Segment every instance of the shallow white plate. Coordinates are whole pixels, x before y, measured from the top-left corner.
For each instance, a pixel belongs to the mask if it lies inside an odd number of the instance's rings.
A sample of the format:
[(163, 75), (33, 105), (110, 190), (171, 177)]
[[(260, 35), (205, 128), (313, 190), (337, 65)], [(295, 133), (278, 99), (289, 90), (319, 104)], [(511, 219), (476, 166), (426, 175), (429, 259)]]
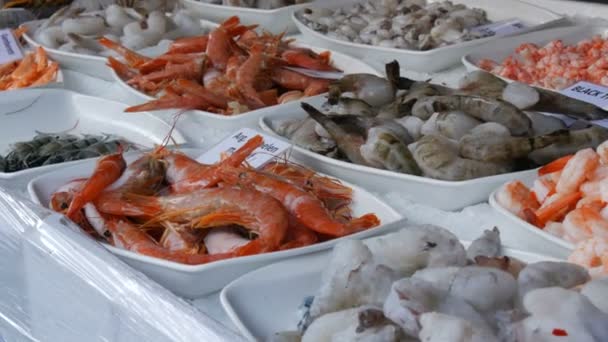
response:
[[(287, 103), (263, 108), (238, 115), (226, 116), (199, 110), (185, 112), (195, 114), (203, 118), (207, 124), (217, 129), (235, 129), (247, 126), (254, 127), (262, 116), (274, 113), (281, 113), (291, 111), (292, 108), (299, 107), (300, 100)], [(334, 66), (342, 70), (345, 74), (360, 73), (367, 73), (376, 75), (380, 75), (376, 70), (363, 62), (359, 60), (331, 50), (329, 49)], [(155, 97), (150, 96), (132, 87), (128, 84), (112, 70), (113, 78), (121, 87), (138, 98), (143, 102), (149, 101), (155, 99)], [(294, 41), (293, 46), (309, 48), (318, 53), (329, 50), (310, 46)], [(314, 98), (322, 98), (326, 95), (320, 95), (303, 99), (308, 100)], [(176, 112), (176, 110), (172, 110), (169, 112)]]
[[(283, 259), (327, 249), (343, 238), (325, 242), (310, 246), (296, 249), (265, 254), (232, 259), (197, 266), (185, 265), (138, 254), (106, 245), (108, 249), (130, 265), (146, 274), (156, 281), (178, 294), (190, 298), (194, 298), (217, 291), (239, 276), (258, 268)], [(47, 206), (52, 193), (59, 187), (73, 179), (88, 177), (96, 165), (93, 159), (62, 170), (45, 174), (31, 181), (28, 186), (28, 191), (31, 197), (36, 203)], [(376, 213), (383, 225), (379, 227), (351, 235), (356, 238), (364, 238), (400, 228), (389, 223), (402, 219), (400, 215), (389, 206), (370, 193), (350, 184), (344, 183), (354, 189), (352, 209), (355, 216), (359, 216), (366, 213)], [(194, 150), (183, 150), (188, 154), (194, 157), (200, 155), (202, 151)], [(137, 159), (137, 154), (132, 154), (124, 157), (129, 162)]]
[[(549, 29), (537, 32), (533, 32), (518, 36), (501, 38), (491, 45), (487, 45), (476, 48), (474, 52), (466, 55), (462, 57), (462, 62), (468, 71), (482, 70), (478, 67), (478, 63), (483, 59), (490, 59), (501, 64), (503, 60), (509, 56), (515, 54), (515, 49), (524, 43), (533, 43), (541, 47), (554, 40), (559, 39), (569, 45), (575, 44), (585, 39), (589, 39), (596, 35), (600, 35), (605, 37), (608, 32), (608, 27), (604, 26), (572, 26), (566, 27)], [(504, 79), (508, 81), (512, 80)]]
[[(395, 59), (399, 61), (401, 68), (422, 72), (435, 72), (441, 70), (457, 63), (463, 55), (482, 44), (488, 43), (494, 47), (493, 41), (497, 39), (496, 37), (489, 37), (438, 48), (426, 51), (421, 51), (379, 47), (340, 40), (328, 37), (322, 33), (312, 30), (297, 18), (294, 11), (293, 20), (304, 37), (303, 39), (314, 45), (331, 49), (364, 59), (373, 59), (385, 64)], [(543, 8), (516, 0), (455, 0), (454, 3), (461, 3), (471, 7), (484, 9), (491, 21), (499, 21), (508, 19), (519, 18), (527, 28), (517, 33), (522, 33), (545, 28), (553, 25), (557, 25), (563, 20), (562, 16)], [(357, 0), (335, 0), (328, 3), (320, 1), (306, 7), (338, 8), (352, 5)], [(441, 0), (431, 0), (428, 2), (437, 2)]]
[[(244, 336), (251, 341), (265, 341), (277, 332), (297, 330), (298, 314), (298, 309), (305, 297), (314, 295), (320, 286), (322, 272), (330, 257), (329, 252), (324, 252), (280, 262), (249, 273), (237, 279), (225, 287), (222, 291), (220, 297), (223, 306), (230, 318)], [(534, 262), (554, 259), (537, 254), (508, 249), (504, 249), (504, 254), (528, 262)]]
[[(507, 218), (515, 225), (533, 233), (541, 237), (548, 242), (572, 251), (575, 245), (557, 236), (546, 232), (542, 229), (535, 226), (523, 220), (500, 205), (496, 199), (496, 195), (500, 188), (499, 186), (497, 189), (493, 191), (489, 198), (489, 202), (490, 206), (503, 216)], [(526, 175), (518, 179), (528, 187), (533, 185), (534, 180), (538, 178), (537, 173)]]
[[(416, 202), (444, 210), (458, 210), (470, 205), (486, 201), (490, 193), (500, 185), (510, 180), (521, 178), (529, 174), (536, 174), (536, 170), (529, 170), (504, 174), (464, 181), (445, 181), (419, 176), (404, 174), (356, 164), (331, 158), (295, 145), (292, 148), (292, 155), (316, 170), (355, 183), (375, 192), (400, 192)], [(295, 118), (303, 118), (307, 116), (299, 106), (292, 111), (282, 113), (278, 115), (267, 115), (261, 118), (259, 124), (264, 130), (286, 141), (289, 141), (275, 132), (272, 127), (273, 121)], [(324, 99), (317, 99), (317, 101), (306, 101), (318, 108)]]
[(284, 32), (293, 33), (297, 32), (297, 28), (290, 18), (293, 12), (307, 5), (308, 4), (294, 5), (270, 10), (240, 7), (206, 3), (201, 1), (193, 0), (178, 0), (182, 6), (201, 18), (219, 23), (232, 16), (239, 16), (243, 24), (248, 25), (258, 25), (265, 30), (277, 34)]
[[(112, 134), (123, 138), (141, 147), (151, 148), (156, 144), (161, 144), (171, 129), (170, 125), (149, 113), (142, 113), (138, 115), (125, 114), (124, 110), (127, 106), (121, 103), (84, 95), (69, 91), (58, 89), (25, 89), (16, 91), (0, 92), (0, 155), (6, 155), (12, 143), (23, 141), (29, 141), (36, 135), (36, 131), (51, 133), (68, 131), (75, 134)], [(0, 179), (7, 179), (19, 177), (30, 176), (83, 161), (75, 161), (66, 163), (54, 164), (11, 173), (0, 172)], [(172, 135), (175, 144), (182, 144), (186, 142), (179, 131), (173, 130)]]
[[(35, 47), (40, 46), (44, 47), (50, 58), (58, 62), (62, 67), (106, 80), (111, 81), (113, 80), (111, 69), (106, 66), (107, 57), (96, 56), (64, 51), (43, 46), (34, 39), (33, 35), (36, 30), (45, 20), (37, 20), (22, 24), (29, 29), (23, 36), (27, 43)], [(159, 51), (151, 46), (138, 52), (148, 56), (161, 55), (164, 51)], [(201, 27), (212, 29), (218, 25), (207, 21), (201, 21)]]

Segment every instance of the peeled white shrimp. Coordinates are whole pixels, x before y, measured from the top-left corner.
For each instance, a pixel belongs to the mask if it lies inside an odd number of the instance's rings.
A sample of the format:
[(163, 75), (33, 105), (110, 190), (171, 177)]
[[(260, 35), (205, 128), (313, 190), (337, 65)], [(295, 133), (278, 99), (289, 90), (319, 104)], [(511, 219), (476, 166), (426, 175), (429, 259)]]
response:
[(421, 127), (421, 128), (420, 132), (422, 136), (438, 134), (440, 134), (439, 129), (437, 124), (437, 120), (440, 114), (436, 112), (431, 115), (424, 123)]
[(377, 264), (370, 251), (360, 240), (348, 240), (335, 245), (330, 262), (323, 273), (322, 285), (316, 293), (310, 309), (310, 317), (314, 319), (327, 313), (364, 305), (372, 305), (381, 306), (389, 291), (391, 285), (397, 278), (395, 272), (386, 266)]
[(512, 329), (515, 340), (535, 342), (552, 341), (591, 342), (608, 340), (608, 314), (602, 312), (585, 297), (577, 292), (556, 287), (533, 290), (524, 297), (524, 306), (531, 316), (513, 325)]
[(569, 257), (568, 261), (584, 266), (588, 268), (592, 276), (602, 276), (608, 273), (608, 239), (600, 237), (593, 237), (576, 245), (575, 249)]
[(155, 45), (161, 40), (167, 29), (167, 18), (163, 13), (157, 11), (150, 13), (146, 21), (145, 30), (142, 26), (142, 23), (138, 22), (134, 22), (124, 26), (123, 31), (124, 35), (121, 40), (124, 45), (132, 49), (138, 50), (148, 46)]
[(166, 34), (165, 39), (175, 39), (181, 37), (195, 36), (198, 35), (203, 34), (204, 29), (202, 28), (199, 20), (193, 17), (189, 14), (187, 10), (179, 10), (171, 18), (176, 27), (176, 28)]
[(59, 26), (52, 26), (42, 30), (38, 30), (36, 34), (36, 41), (40, 42), (43, 45), (47, 47), (56, 49), (67, 42), (67, 36)]
[(587, 148), (576, 153), (567, 163), (563, 170), (560, 178), (556, 185), (556, 192), (566, 194), (575, 192), (586, 179), (587, 175), (593, 173), (599, 164), (599, 157), (592, 148)]
[(606, 141), (602, 143), (596, 148), (596, 153), (599, 155), (601, 163), (604, 165), (608, 165), (608, 141)]
[(481, 312), (487, 312), (510, 308), (513, 306), (514, 301), (517, 290), (517, 282), (512, 275), (504, 271), (493, 268), (472, 266), (468, 266), (460, 269), (455, 275), (449, 287), (449, 291), (450, 295), (463, 299), (470, 304), (477, 310)]
[(444, 292), (434, 286), (430, 283), (424, 280), (415, 278), (405, 278), (394, 282), (384, 303), (383, 308), (384, 315), (404, 330), (405, 333), (414, 337), (418, 335), (420, 328), (418, 320), (418, 316), (422, 313), (434, 311), (440, 299), (444, 296)]
[(556, 286), (568, 289), (585, 283), (590, 280), (588, 271), (584, 268), (578, 265), (566, 262), (556, 262), (547, 261), (530, 264), (521, 271), (518, 278), (518, 294), (520, 299), (523, 299), (526, 294), (531, 291), (536, 289)]
[(105, 23), (103, 17), (93, 16), (81, 16), (76, 18), (69, 18), (62, 22), (61, 27), (64, 33), (67, 34), (72, 33), (82, 35), (93, 35), (97, 34), (101, 32), (105, 29)]
[(225, 253), (229, 252), (250, 242), (251, 241), (236, 233), (233, 229), (227, 228), (222, 229), (212, 229), (204, 238), (205, 246), (209, 254), (214, 254)]
[(108, 24), (112, 27), (121, 29), (127, 25), (135, 21), (136, 20), (130, 17), (124, 7), (114, 4), (112, 4), (106, 8), (105, 13), (105, 19)]
[(454, 342), (493, 342), (498, 340), (490, 330), (477, 327), (470, 322), (457, 317), (440, 313), (432, 312), (432, 313), (423, 313), (420, 319), (421, 329), (419, 336), (420, 340), (426, 342), (443, 342), (447, 341)]
[(420, 269), (428, 267), (462, 266), (466, 265), (466, 251), (455, 235), (443, 228), (431, 225), (418, 225), (408, 227), (397, 232), (385, 235), (366, 242), (377, 263), (385, 265), (398, 272), (400, 276), (408, 276)]
[(480, 238), (473, 241), (467, 249), (467, 257), (471, 260), (475, 260), (476, 256), (496, 257), (501, 255), (501, 246), (500, 233), (497, 227), (495, 227), (491, 230), (485, 230)]
[[(374, 311), (381, 315), (381, 311), (373, 307), (366, 306), (330, 313), (322, 316), (315, 320), (307, 329), (302, 338), (301, 342), (349, 342), (353, 341), (362, 342), (398, 342), (401, 334), (397, 327), (384, 320), (381, 316), (376, 318), (377, 322), (362, 322), (367, 312)], [(372, 326), (366, 326), (371, 323)]]

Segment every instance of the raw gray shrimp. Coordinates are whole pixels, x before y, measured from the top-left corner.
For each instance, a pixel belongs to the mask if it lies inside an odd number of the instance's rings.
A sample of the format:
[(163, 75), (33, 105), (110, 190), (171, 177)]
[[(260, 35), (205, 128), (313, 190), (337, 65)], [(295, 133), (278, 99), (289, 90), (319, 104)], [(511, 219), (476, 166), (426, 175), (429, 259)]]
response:
[(482, 161), (499, 162), (510, 161), (525, 157), (533, 151), (557, 143), (568, 141), (570, 131), (559, 131), (548, 135), (533, 137), (512, 137), (468, 134), (461, 138), (459, 142), (459, 153), (462, 157), (474, 160)]
[(519, 290), (519, 298), (523, 299), (526, 294), (531, 291), (536, 289), (550, 287), (561, 287), (567, 289), (589, 282), (590, 278), (588, 271), (583, 267), (575, 264), (564, 262), (553, 262), (547, 261), (530, 264), (521, 271), (518, 278)]
[(366, 102), (360, 99), (354, 98), (345, 97), (341, 96), (338, 100), (331, 103), (327, 102), (321, 107), (330, 114), (345, 114), (365, 116), (369, 116), (372, 117), (377, 115), (376, 111), (373, 106), (370, 105)]
[(64, 33), (68, 34), (71, 33), (82, 35), (93, 35), (105, 29), (105, 23), (103, 17), (93, 16), (78, 16), (80, 17), (66, 19), (62, 22), (61, 27)]
[(508, 128), (513, 135), (528, 135), (531, 131), (531, 121), (525, 114), (512, 104), (500, 100), (476, 96), (456, 95), (450, 95), (448, 96), (434, 96), (423, 98), (417, 101), (412, 110), (412, 114), (424, 119), (428, 119), (434, 112), (451, 111), (459, 110), (473, 117), (486, 122), (496, 122), (501, 124)]
[(467, 249), (467, 256), (469, 260), (475, 260), (477, 256), (493, 257), (497, 257), (501, 255), (501, 244), (500, 233), (497, 227), (495, 227), (491, 230), (484, 230), (482, 236), (472, 242), (470, 246)]
[(480, 70), (477, 70), (466, 74), (459, 80), (459, 88), (463, 93), (473, 95), (494, 98), (501, 98), (503, 91), (507, 84), (507, 82), (496, 76), (488, 72)]
[(37, 30), (35, 34), (35, 39), (45, 46), (52, 48), (58, 48), (64, 44), (68, 42), (67, 36), (59, 26), (53, 26), (42, 29)]
[(490, 267), (499, 269), (507, 272), (516, 278), (518, 277), (520, 272), (526, 265), (525, 263), (515, 258), (505, 256), (501, 257), (497, 256), (493, 257), (479, 255), (473, 258), (475, 265), (483, 267)]
[(560, 142), (552, 144), (546, 147), (534, 150), (528, 156), (528, 158), (538, 165), (544, 165), (554, 160), (569, 154), (573, 154), (580, 150), (587, 148), (595, 148), (608, 139), (608, 129), (600, 126), (591, 125), (591, 127), (575, 130), (571, 126), (569, 131), (568, 138), (565, 142)]
[[(367, 117), (348, 115), (324, 115), (309, 104), (302, 103), (302, 107), (309, 115), (313, 119), (323, 126), (336, 142), (339, 150), (351, 161), (357, 164), (370, 166), (374, 166), (362, 154), (361, 147), (367, 140), (370, 128), (379, 126), (386, 126), (393, 134), (394, 138), (401, 141), (401, 143), (406, 143), (412, 140), (406, 130), (398, 124), (390, 120), (385, 120)], [(407, 159), (405, 155), (402, 158)]]
[(394, 121), (405, 127), (409, 134), (415, 141), (421, 138), (421, 130), (424, 123), (420, 118), (413, 116), (405, 116)]
[(465, 342), (498, 342), (497, 337), (493, 334), (491, 330), (477, 327), (469, 321), (462, 319), (458, 317), (441, 313), (434, 312), (421, 314), (420, 321), (421, 328), (419, 336), (421, 341), (430, 342), (458, 341)]
[(310, 118), (304, 118), (306, 119), (284, 120), (273, 123), (273, 128), (278, 134), (287, 138), (298, 146), (319, 153), (326, 154), (335, 149), (336, 145), (334, 141), (320, 137), (315, 131), (317, 122)]
[(379, 77), (371, 74), (349, 74), (334, 82), (330, 86), (328, 100), (330, 104), (336, 104), (342, 93), (351, 92), (359, 99), (374, 107), (379, 107), (387, 104), (393, 101), (396, 95), (397, 89), (409, 87), (412, 81), (400, 77), (399, 65), (395, 60), (393, 62), (386, 64), (386, 78)]
[(455, 146), (444, 137), (436, 135), (427, 135), (413, 144), (413, 156), (425, 176), (443, 180), (459, 181), (489, 176), (505, 173), (511, 170), (510, 166), (497, 163), (483, 162), (469, 159), (461, 158), (458, 154), (457, 146)]
[(444, 136), (451, 139), (458, 140), (467, 134), (474, 128), (482, 123), (482, 122), (460, 111), (452, 111), (448, 112), (443, 112), (438, 114), (435, 120), (435, 125), (438, 132)]
[[(407, 142), (400, 140), (394, 133), (394, 129), (386, 126), (378, 126), (370, 129), (367, 133), (367, 137), (366, 141), (360, 148), (361, 156), (372, 166), (402, 173), (418, 175), (421, 173), (406, 144), (414, 139)], [(405, 130), (400, 135), (409, 137), (409, 133)]]
[(532, 123), (533, 133), (534, 131), (534, 136), (544, 135), (552, 133), (560, 130), (564, 130), (568, 128), (564, 122), (560, 119), (553, 116), (547, 115), (542, 114), (537, 112), (526, 112)]

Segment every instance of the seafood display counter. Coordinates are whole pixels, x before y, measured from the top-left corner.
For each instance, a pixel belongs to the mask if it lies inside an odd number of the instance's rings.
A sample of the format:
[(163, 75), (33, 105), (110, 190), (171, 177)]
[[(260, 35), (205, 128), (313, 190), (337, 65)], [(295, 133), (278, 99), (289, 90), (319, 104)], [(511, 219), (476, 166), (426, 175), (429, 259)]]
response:
[(23, 56), (0, 67), (0, 264), (5, 275), (0, 280), (0, 340), (77, 340), (222, 341), (471, 341), (608, 340), (608, 210), (608, 127), (608, 105), (569, 93), (580, 81), (592, 88), (608, 84), (608, 66), (605, 62), (607, 20), (589, 18), (608, 15), (608, 7), (555, 0), (520, 2), (407, 0), (359, 1), (213, 1), (181, 0), (173, 11), (115, 6), (94, 13), (66, 7), (47, 19), (28, 23), (13, 33), (24, 45)]

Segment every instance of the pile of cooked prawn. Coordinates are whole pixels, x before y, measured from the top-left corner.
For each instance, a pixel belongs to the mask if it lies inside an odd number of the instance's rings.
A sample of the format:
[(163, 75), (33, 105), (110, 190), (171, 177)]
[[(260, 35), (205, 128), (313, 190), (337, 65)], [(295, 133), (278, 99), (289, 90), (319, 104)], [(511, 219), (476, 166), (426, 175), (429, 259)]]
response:
[(121, 54), (124, 58), (124, 63), (112, 57), (108, 58), (108, 64), (124, 80), (130, 85), (147, 94), (159, 97), (144, 104), (128, 108), (127, 112), (134, 112), (167, 109), (197, 109), (224, 115), (234, 115), (261, 108), (299, 99), (303, 97), (321, 94), (327, 91), (330, 81), (326, 79), (311, 77), (295, 71), (293, 67), (317, 71), (338, 71), (332, 64), (329, 51), (318, 54), (309, 49), (292, 47), (289, 40), (283, 39), (283, 34), (275, 35), (269, 33), (257, 34), (254, 26), (242, 26), (238, 17), (231, 17), (207, 35), (179, 39), (172, 43), (167, 53), (155, 58), (148, 58), (126, 48), (115, 42), (105, 38), (100, 39), (101, 44)]
[[(517, 82), (508, 83), (490, 73), (479, 71), (465, 75), (456, 89), (423, 81), (413, 81), (400, 76), (398, 62), (386, 64), (386, 78), (368, 74), (349, 74), (330, 84), (327, 102), (319, 109), (305, 103), (301, 105), (309, 116), (302, 119), (275, 120), (272, 124), (274, 131), (301, 147), (322, 154), (356, 164), (398, 172), (449, 181), (461, 181), (534, 168), (555, 159), (585, 148), (594, 148), (608, 137), (607, 128), (589, 124), (586, 120), (595, 120), (608, 117), (608, 112), (591, 104), (554, 92)], [(567, 126), (562, 120), (538, 112), (560, 113), (581, 120), (575, 125)]]
[(65, 214), (89, 233), (117, 247), (145, 255), (185, 264), (201, 264), (231, 258), (307, 246), (322, 241), (351, 234), (378, 226), (381, 221), (372, 213), (357, 218), (353, 217), (350, 205), (352, 201), (352, 189), (333, 179), (318, 175), (313, 171), (297, 165), (279, 161), (269, 163), (260, 171), (242, 165), (246, 158), (264, 142), (261, 136), (256, 136), (224, 160), (212, 165), (204, 165), (181, 153), (160, 148), (144, 155), (127, 166), (121, 152), (100, 158), (93, 173), (86, 179), (76, 179), (62, 186), (53, 193), (49, 207)]
[(314, 296), (305, 299), (298, 331), (277, 333), (272, 341), (332, 342), (347, 341), (380, 341), (387, 342), (410, 341), (440, 342), (451, 341), (485, 342), (514, 341), (528, 342), (565, 340), (572, 341), (608, 341), (608, 306), (605, 297), (608, 286), (608, 279), (591, 280), (586, 268), (568, 262), (544, 261), (529, 263), (502, 254), (499, 229), (487, 230), (466, 249), (449, 230), (431, 225), (408, 226), (401, 231), (365, 241), (349, 240), (338, 243), (324, 268), (319, 287)]
[[(39, 47), (33, 52), (27, 52), (21, 60), (11, 62), (0, 65), (0, 90), (10, 90), (44, 85), (56, 80), (59, 69), (58, 63), (49, 60), (44, 49)], [(22, 28), (14, 31), (15, 37), (20, 37), (26, 30)]]
[(506, 184), (497, 192), (496, 199), (500, 205), (514, 214), (548, 233), (559, 237), (576, 245), (575, 249), (568, 260), (590, 268), (593, 274), (608, 274), (608, 201), (608, 140), (597, 147), (597, 152), (592, 149), (585, 149), (554, 161), (539, 169), (538, 176), (530, 189), (520, 181), (513, 181)]

